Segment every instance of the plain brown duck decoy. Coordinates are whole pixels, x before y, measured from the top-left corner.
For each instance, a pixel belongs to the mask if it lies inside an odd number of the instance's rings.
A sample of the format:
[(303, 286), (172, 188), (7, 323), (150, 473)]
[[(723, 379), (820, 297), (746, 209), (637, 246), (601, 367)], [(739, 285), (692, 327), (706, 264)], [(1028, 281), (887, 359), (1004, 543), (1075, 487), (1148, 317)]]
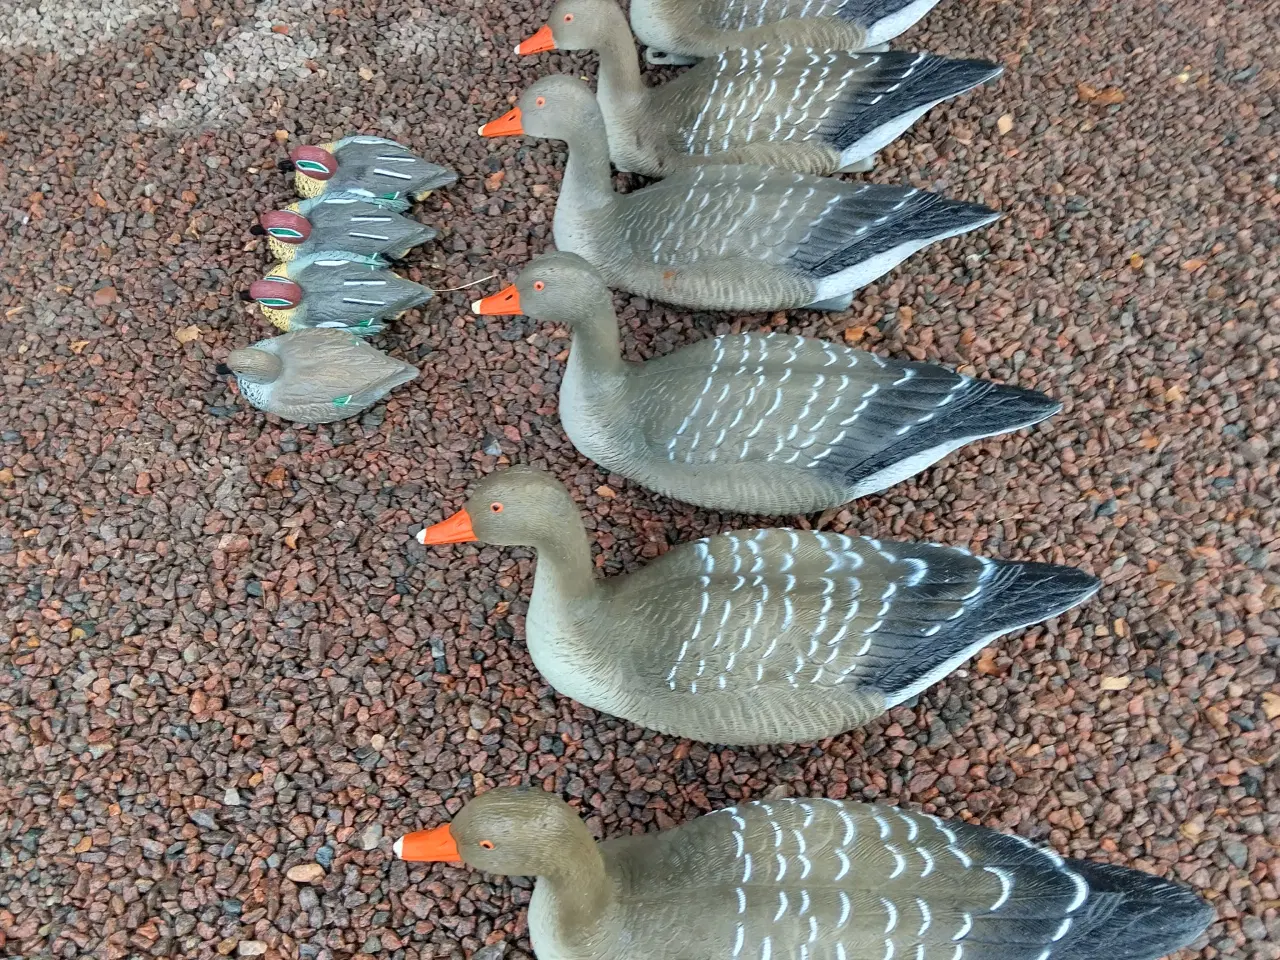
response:
[(730, 48), (753, 48), (770, 42), (853, 50), (882, 47), (922, 18), (939, 0), (630, 0), (631, 25), (638, 39), (649, 48), (645, 53), (650, 63), (669, 65), (687, 64)]
[(400, 386), (416, 378), (418, 369), (383, 353), (348, 331), (337, 329), (305, 329), (257, 342), (250, 347), (232, 351), (217, 371), (221, 375), (235, 374), (241, 395), (256, 408), (291, 421), (309, 424), (327, 423), (357, 415)]
[(1098, 589), (1099, 580), (1073, 567), (985, 559), (956, 548), (793, 530), (737, 531), (673, 548), (634, 574), (596, 580), (587, 536), (576, 505), (560, 483), (542, 471), (516, 467), (481, 480), (461, 512), (418, 533), (423, 544), (472, 542), (533, 547), (539, 553), (525, 636), (535, 665), (556, 690), (588, 706), (662, 732), (714, 743), (753, 744), (815, 741), (847, 730), (914, 696), (956, 668), (996, 636), (1047, 619), (1085, 600)]
[(742, 803), (661, 832), (623, 836), (597, 844), (576, 812), (554, 794), (523, 787), (499, 787), (474, 798), (449, 824), (403, 836), (394, 843), (394, 853), (406, 861), (460, 863), (488, 873), (538, 878), (528, 907), (529, 937), (541, 960), (616, 960), (627, 957), (681, 960), (1153, 960), (1194, 941), (1215, 917), (1213, 908), (1188, 888), (1132, 869), (1064, 857), (1018, 836), (888, 806), (814, 798)]
[(605, 122), (611, 158), (617, 169), (657, 177), (704, 163), (749, 163), (820, 175), (851, 169), (866, 170), (875, 153), (900, 135), (933, 106), (1001, 74), (1002, 66), (982, 60), (955, 60), (924, 53), (861, 53), (773, 44), (753, 49), (738, 48), (723, 51), (660, 87), (644, 87), (626, 16), (613, 0), (560, 0), (552, 10), (546, 26), (516, 48), (518, 52), (591, 49), (600, 53), (597, 97)]
[(704, 165), (672, 175), (655, 184), (625, 195), (613, 192), (604, 120), (594, 96), (584, 83), (567, 76), (549, 76), (530, 86), (510, 113), (480, 129), (485, 136), (526, 134), (566, 141), (570, 149), (552, 224), (556, 246), (588, 259), (612, 287), (692, 308), (755, 311), (808, 307), (842, 311), (852, 302), (853, 293), (931, 243), (958, 235), (999, 219), (995, 210), (911, 188), (856, 183), (747, 165)]
[(574, 338), (559, 395), (560, 419), (576, 449), (603, 467), (668, 496), (705, 507), (754, 514), (795, 514), (827, 509), (886, 488), (922, 470), (966, 443), (1026, 427), (1055, 414), (1062, 406), (1042, 393), (973, 379), (931, 364), (895, 361), (827, 342), (798, 336), (749, 334), (714, 337), (641, 364), (624, 362), (610, 292), (597, 271), (576, 254), (553, 252), (532, 260), (512, 286), (471, 305), (481, 315), (527, 314), (537, 320), (566, 324)]

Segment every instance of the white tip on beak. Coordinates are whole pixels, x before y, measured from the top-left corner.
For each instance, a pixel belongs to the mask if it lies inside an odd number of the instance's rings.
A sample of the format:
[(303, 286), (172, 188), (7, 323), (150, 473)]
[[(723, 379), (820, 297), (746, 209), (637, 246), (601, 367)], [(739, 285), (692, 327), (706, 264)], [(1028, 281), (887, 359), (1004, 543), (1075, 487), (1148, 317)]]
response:
[(481, 303), (482, 301), (478, 300), (471, 303), (471, 308), (472, 312), (476, 314), (480, 314)]
[(477, 134), (481, 136), (485, 136), (484, 135), (483, 131), (484, 127), (483, 124), (481, 127), (477, 128)]
[(518, 43), (513, 49), (513, 51), (516, 55), (520, 55), (520, 46)]
[(425, 536), (426, 528), (419, 532), (416, 536), (417, 541), (421, 544), (425, 544)]
[(393, 853), (398, 859), (402, 859), (403, 836), (400, 838), (396, 839), (393, 845)]

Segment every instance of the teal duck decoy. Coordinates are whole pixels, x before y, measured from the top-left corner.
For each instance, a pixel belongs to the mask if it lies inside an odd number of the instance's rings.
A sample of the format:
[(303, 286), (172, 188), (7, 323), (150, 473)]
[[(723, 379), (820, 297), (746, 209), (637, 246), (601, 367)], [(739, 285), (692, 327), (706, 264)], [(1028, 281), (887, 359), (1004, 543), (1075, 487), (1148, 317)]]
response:
[(279, 170), (293, 173), (295, 188), (301, 197), (312, 198), (327, 193), (362, 192), (384, 199), (403, 199), (422, 200), (434, 190), (449, 186), (457, 181), (457, 175), (452, 171), (422, 159), (397, 142), (376, 136), (356, 135), (318, 146), (305, 145), (294, 148), (288, 160), (279, 162)]
[(284, 209), (265, 212), (251, 230), (255, 235), (266, 236), (269, 250), (275, 260), (286, 263), (321, 251), (338, 250), (365, 257), (378, 256), (390, 261), (402, 259), (413, 248), (438, 236), (435, 229), (403, 215), (409, 204), (402, 200), (385, 200), (358, 193), (341, 193), (323, 195), (291, 204)]

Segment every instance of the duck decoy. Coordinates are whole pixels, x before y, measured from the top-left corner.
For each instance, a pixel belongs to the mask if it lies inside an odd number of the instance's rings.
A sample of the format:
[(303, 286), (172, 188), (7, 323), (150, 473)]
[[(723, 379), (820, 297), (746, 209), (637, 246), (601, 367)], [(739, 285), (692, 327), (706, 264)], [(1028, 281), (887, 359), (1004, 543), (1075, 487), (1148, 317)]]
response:
[(1098, 590), (1099, 580), (1072, 567), (987, 559), (950, 547), (784, 529), (736, 531), (673, 548), (635, 573), (596, 581), (586, 530), (566, 489), (546, 472), (514, 467), (481, 480), (461, 511), (417, 535), (424, 545), (469, 542), (534, 547), (538, 556), (525, 633), (533, 663), (556, 690), (588, 706), (658, 731), (711, 743), (749, 745), (816, 741), (858, 726), (929, 687), (998, 635), (1039, 622), (1081, 602)]
[(576, 449), (602, 466), (660, 493), (707, 508), (754, 514), (797, 514), (827, 509), (882, 490), (924, 469), (965, 443), (1029, 426), (1055, 414), (1062, 405), (1038, 392), (970, 378), (931, 364), (897, 361), (815, 339), (777, 334), (726, 335), (687, 346), (670, 355), (643, 363), (624, 362), (610, 293), (597, 271), (575, 254), (554, 251), (530, 262), (513, 285), (471, 306), (481, 316), (524, 314), (537, 320), (567, 324), (574, 338), (559, 396), (560, 421)]
[(304, 329), (258, 342), (247, 348), (234, 350), (216, 370), (221, 375), (235, 374), (241, 395), (256, 408), (291, 421), (307, 424), (327, 423), (357, 415), (400, 386), (416, 378), (418, 369), (383, 353), (348, 331), (336, 329)]
[(436, 237), (438, 232), (433, 228), (401, 215), (409, 206), (405, 200), (387, 200), (356, 193), (327, 194), (294, 203), (284, 209), (262, 213), (250, 232), (260, 236), (265, 235), (270, 253), (277, 261), (286, 262), (320, 251), (337, 250), (368, 257), (379, 256), (389, 261), (401, 259), (413, 248)]
[(553, 221), (554, 239), (560, 249), (578, 253), (598, 269), (610, 286), (682, 306), (704, 309), (758, 311), (805, 307), (842, 311), (852, 302), (853, 291), (868, 284), (923, 247), (994, 221), (1000, 214), (984, 206), (956, 201), (913, 188), (862, 184), (747, 165), (702, 165), (626, 195), (613, 192), (603, 117), (587, 85), (569, 76), (547, 76), (530, 87), (509, 114), (480, 128), (483, 136), (526, 134), (566, 141), (570, 150)]
[(882, 47), (921, 19), (939, 0), (631, 0), (630, 21), (636, 37), (647, 47), (646, 57), (650, 63), (665, 65), (689, 64), (729, 48), (753, 48), (766, 43), (776, 43), (853, 50)]
[(293, 148), (288, 159), (277, 164), (280, 170), (293, 173), (295, 188), (301, 197), (312, 198), (326, 193), (361, 192), (385, 199), (405, 199), (422, 200), (434, 190), (448, 186), (458, 181), (453, 171), (421, 159), (396, 141), (373, 136), (357, 135), (319, 146), (305, 145)]
[(544, 960), (608, 960), (635, 955), (662, 960), (697, 957), (731, 960), (1099, 960), (1154, 960), (1194, 941), (1215, 917), (1215, 910), (1189, 888), (1133, 869), (1065, 857), (1019, 836), (890, 806), (816, 798), (748, 802), (704, 815), (671, 829), (596, 842), (577, 813), (555, 794), (527, 787), (498, 787), (465, 804), (452, 822), (398, 838), (392, 851), (404, 861), (459, 863), (492, 874), (537, 877), (526, 918), (534, 951)]
[(613, 0), (560, 0), (552, 10), (547, 25), (516, 49), (524, 54), (550, 49), (600, 51), (597, 99), (604, 118), (611, 159), (618, 170), (656, 177), (705, 163), (752, 163), (819, 175), (868, 166), (862, 163), (899, 136), (933, 106), (1000, 75), (1003, 67), (987, 61), (950, 59), (929, 54), (900, 52), (865, 54), (771, 44), (760, 48), (723, 50), (661, 87), (645, 88), (625, 15)]
[(342, 328), (363, 336), (371, 335), (385, 328), (383, 321), (394, 318), (432, 298), (433, 292), (388, 270), (383, 259), (333, 251), (323, 251), (277, 265), (263, 278), (241, 293), (241, 300), (257, 302), (264, 316), (282, 331), (322, 327)]

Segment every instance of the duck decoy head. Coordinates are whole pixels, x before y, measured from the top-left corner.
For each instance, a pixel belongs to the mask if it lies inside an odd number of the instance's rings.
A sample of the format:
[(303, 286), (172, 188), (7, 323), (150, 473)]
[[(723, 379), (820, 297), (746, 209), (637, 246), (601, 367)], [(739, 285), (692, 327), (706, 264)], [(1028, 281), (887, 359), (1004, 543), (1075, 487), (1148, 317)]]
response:
[(270, 383), (278, 378), (282, 370), (280, 358), (273, 352), (255, 347), (233, 350), (226, 359), (225, 363), (218, 365), (218, 373), (233, 374), (246, 381), (263, 384)]
[(486, 478), (477, 485), (463, 508), (450, 517), (419, 532), (417, 539), (426, 546), (476, 541), (496, 545), (544, 546), (558, 544), (563, 538), (565, 530), (578, 521), (578, 509), (563, 486), (546, 472), (526, 467), (514, 467)]
[(614, 0), (560, 0), (551, 10), (546, 25), (516, 47), (516, 54), (527, 55), (554, 50), (570, 50), (597, 49), (612, 36), (627, 36), (630, 32), (625, 15)]
[(264, 233), (274, 239), (286, 244), (295, 245), (303, 243), (309, 238), (312, 229), (309, 220), (298, 213), (287, 210), (275, 210), (260, 215), (256, 233), (260, 234)]
[(481, 127), (480, 136), (492, 137), (526, 134), (535, 137), (565, 140), (593, 117), (602, 125), (599, 105), (589, 87), (583, 82), (573, 77), (564, 75), (553, 75), (540, 79), (521, 95), (515, 108), (502, 117)]
[(555, 251), (535, 258), (523, 269), (514, 283), (497, 293), (472, 303), (473, 312), (480, 315), (499, 316), (523, 314), (537, 320), (562, 322), (574, 327), (599, 315), (603, 305), (612, 304), (611, 292), (596, 269), (580, 256), (564, 251)]
[(270, 276), (252, 283), (247, 292), (248, 299), (257, 301), (263, 307), (275, 310), (287, 310), (295, 308), (303, 301), (303, 291), (299, 285), (286, 277)]
[(508, 875), (540, 875), (548, 862), (589, 852), (594, 843), (578, 816), (558, 796), (544, 791), (522, 787), (499, 787), (482, 794), (465, 806), (451, 823), (406, 835), (394, 842), (393, 849), (396, 856), (410, 862), (463, 862), (485, 872)]
[(289, 155), (293, 170), (311, 179), (323, 182), (332, 178), (337, 173), (337, 162), (332, 153), (320, 147), (304, 145), (294, 148)]

